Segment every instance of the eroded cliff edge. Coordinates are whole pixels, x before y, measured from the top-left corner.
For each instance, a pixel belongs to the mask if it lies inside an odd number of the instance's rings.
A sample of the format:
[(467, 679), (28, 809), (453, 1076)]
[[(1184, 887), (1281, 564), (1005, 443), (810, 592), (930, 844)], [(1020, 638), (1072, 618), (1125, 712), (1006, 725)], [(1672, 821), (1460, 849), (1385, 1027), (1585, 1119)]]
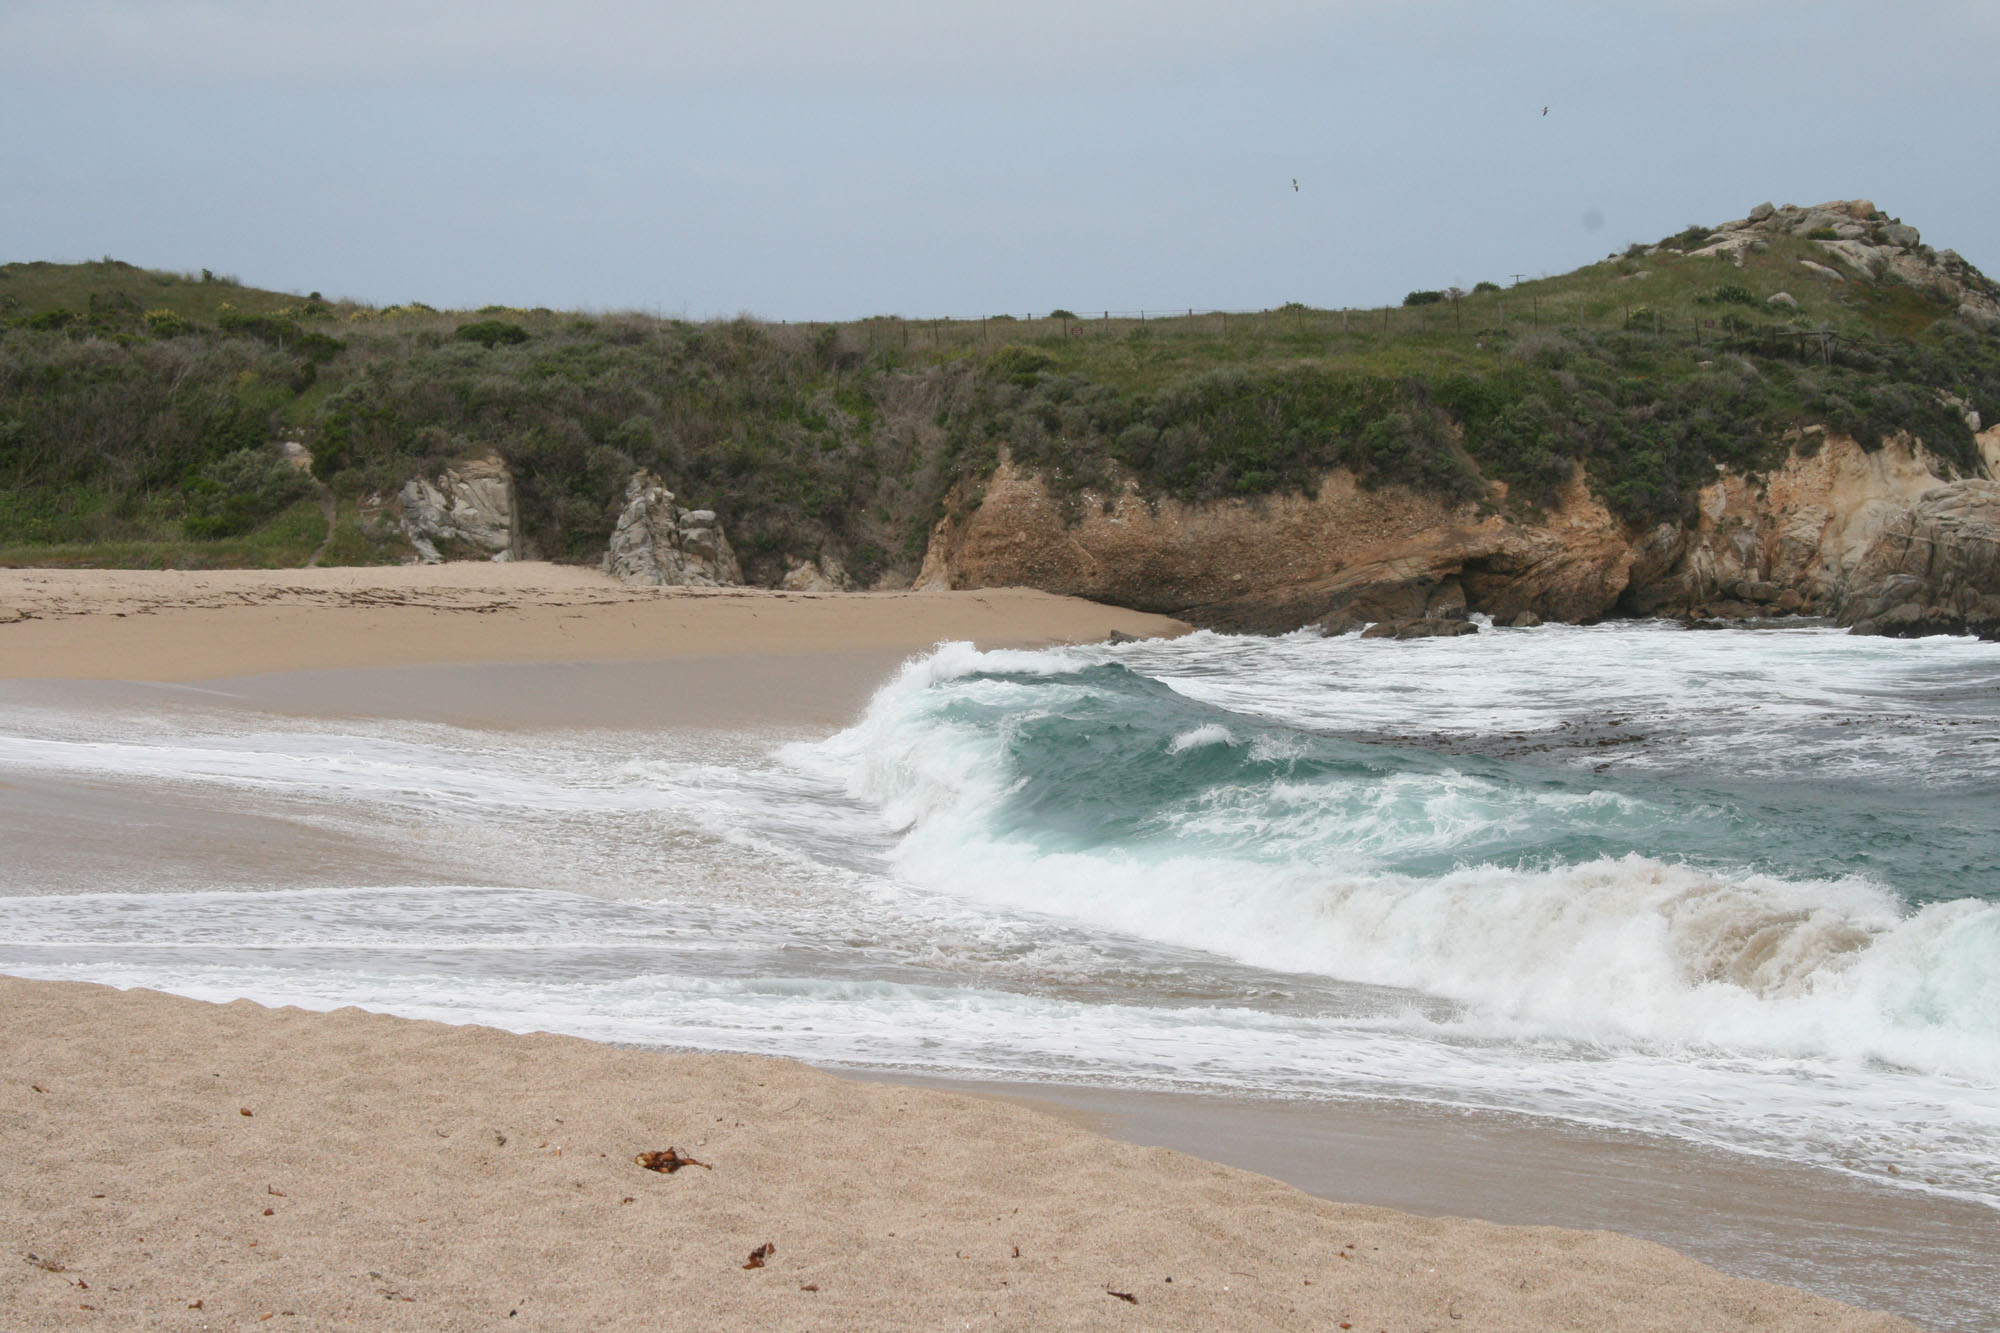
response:
[(1004, 460), (976, 497), (966, 493), (934, 532), (919, 584), (965, 588), (1023, 585), (1174, 615), (1207, 629), (1278, 634), (1311, 625), (1336, 634), (1372, 622), (1457, 620), (1477, 611), (1504, 623), (1537, 619), (1584, 622), (1615, 615), (1723, 618), (1811, 613), (1885, 633), (1971, 632), (2000, 639), (2000, 426), (1978, 433), (1982, 473), (1963, 477), (1906, 434), (1869, 451), (1849, 436), (1810, 426), (1791, 437), (1782, 464), (1762, 474), (1723, 474), (1699, 492), (1690, 518), (1641, 530), (1618, 520), (1578, 473), (1550, 509), (1515, 511), (1496, 482), (1485, 501), (1454, 503), (1398, 485), (1364, 489), (1344, 470), (1325, 475), (1314, 493), (1190, 503), (1142, 498), (1134, 486), (1062, 504), (1042, 477)]

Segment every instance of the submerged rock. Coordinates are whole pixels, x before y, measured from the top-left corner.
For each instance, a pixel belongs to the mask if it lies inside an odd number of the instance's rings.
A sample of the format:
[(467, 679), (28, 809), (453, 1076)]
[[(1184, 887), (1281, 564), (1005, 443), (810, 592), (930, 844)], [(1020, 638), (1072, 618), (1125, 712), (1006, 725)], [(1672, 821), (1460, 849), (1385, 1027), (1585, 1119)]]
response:
[(1378, 622), (1362, 632), (1362, 638), (1389, 638), (1407, 640), (1434, 637), (1455, 637), (1479, 633), (1479, 626), (1468, 620), (1440, 619), (1407, 619)]

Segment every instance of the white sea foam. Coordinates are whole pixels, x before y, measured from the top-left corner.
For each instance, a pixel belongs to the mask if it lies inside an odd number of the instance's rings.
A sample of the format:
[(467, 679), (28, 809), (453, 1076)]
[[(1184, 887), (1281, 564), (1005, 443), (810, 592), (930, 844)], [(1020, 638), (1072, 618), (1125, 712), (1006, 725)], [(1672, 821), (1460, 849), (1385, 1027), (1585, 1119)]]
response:
[[(0, 712), (0, 778), (24, 786), (48, 776), (143, 784), (198, 806), (334, 825), (354, 837), (423, 846), (458, 883), (297, 891), (280, 880), (214, 892), (153, 894), (141, 869), (93, 894), (28, 884), (0, 910), (0, 970), (331, 1007), (354, 1002), (410, 1014), (664, 1045), (756, 1050), (864, 1066), (1323, 1096), (1393, 1096), (1550, 1114), (1898, 1176), (2000, 1204), (2000, 907), (1977, 846), (1963, 860), (1974, 889), (1927, 902), (1878, 867), (1792, 872), (1756, 865), (1765, 828), (1719, 801), (1684, 800), (1708, 772), (1972, 790), (2000, 771), (1989, 667), (1958, 644), (1871, 645), (1810, 631), (1735, 636), (1602, 626), (1478, 636), (1484, 659), (1447, 640), (1410, 644), (1391, 674), (1361, 641), (1227, 639), (994, 654), (955, 644), (909, 664), (852, 729), (778, 753), (658, 737), (516, 735), (358, 723), (284, 723), (218, 708), (150, 718)], [(1557, 742), (1535, 768), (1325, 739), (1325, 733), (1481, 742), (1507, 729)], [(1620, 768), (1695, 776), (1672, 789), (1565, 776), (1614, 755)], [(1903, 812), (1868, 836), (1891, 848), (1937, 836)], [(1675, 838), (1743, 855), (1680, 856)], [(1065, 787), (1049, 775), (1073, 758), (1083, 774)], [(1603, 748), (1605, 729), (1647, 739)], [(1553, 828), (1583, 851), (1550, 851)]]
[[(1918, 783), (1989, 781), (2000, 777), (2000, 716), (1990, 703), (1975, 713), (1926, 707), (1929, 696), (1962, 688), (1990, 693), (1996, 670), (1991, 647), (1968, 639), (1883, 640), (1815, 626), (1730, 633), (1691, 633), (1661, 622), (1563, 626), (1396, 643), (1302, 633), (1272, 639), (1201, 633), (1174, 640), (1070, 650), (1070, 661), (1120, 661), (1190, 696), (1244, 714), (1323, 730), (1413, 734), (1490, 742), (1518, 735), (1523, 747), (1580, 740), (1575, 761), (1671, 773), (1721, 768), (1737, 775), (1871, 777)], [(1774, 747), (1773, 741), (1807, 724), (1814, 728), (1811, 747)], [(1606, 730), (1647, 738), (1643, 745), (1596, 748)]]
[(1211, 723), (1185, 731), (1173, 737), (1168, 747), (1170, 753), (1178, 754), (1191, 749), (1214, 745), (1232, 745), (1236, 743), (1233, 733), (1224, 725)]
[[(1471, 1003), (1482, 1022), (1599, 1041), (1631, 1040), (1793, 1057), (1877, 1062), (1989, 1083), (2000, 1079), (2000, 904), (1967, 900), (1908, 909), (1895, 893), (1863, 878), (1794, 881), (1763, 874), (1722, 874), (1630, 854), (1538, 869), (1471, 864), (1423, 877), (1382, 871), (1384, 854), (1448, 848), (1509, 821), (1530, 824), (1582, 808), (1631, 807), (1630, 798), (1596, 791), (1514, 791), (1450, 770), (1222, 787), (1159, 821), (1171, 836), (1072, 850), (1009, 828), (1003, 810), (1023, 779), (1006, 762), (1010, 726), (969, 724), (943, 706), (937, 687), (998, 665), (959, 652), (913, 669), (881, 693), (859, 726), (821, 746), (795, 748), (792, 759), (845, 770), (849, 793), (878, 805), (905, 835), (894, 858), (899, 875), (939, 892), (1216, 954), (1253, 966), (1398, 987)], [(1066, 704), (1045, 687), (983, 680), (975, 693), (984, 702), (1060, 714)], [(1222, 741), (1228, 729), (1212, 723), (1173, 735), (1171, 754)], [(1027, 663), (1046, 679), (1063, 656), (1041, 653)]]
[[(701, 950), (741, 944), (667, 904), (600, 904), (568, 894), (456, 889), (388, 889), (205, 895), (85, 895), (69, 900), (16, 900), (0, 961), (13, 974), (167, 987), (200, 998), (331, 1008), (353, 1003), (421, 1018), (573, 1033), (601, 1040), (778, 1054), (861, 1067), (948, 1069), (956, 1074), (1294, 1095), (1408, 1098), (1548, 1114), (1591, 1124), (1650, 1129), (1710, 1143), (1878, 1173), (1888, 1165), (1928, 1174), (1946, 1191), (1977, 1199), (2000, 1131), (2000, 1108), (1974, 1084), (1745, 1053), (1707, 1059), (1630, 1044), (1591, 1047), (1547, 1038), (1524, 1042), (1407, 1005), (1315, 1006), (1284, 1012), (1238, 998), (1209, 1002), (1168, 996), (1159, 981), (1125, 999), (1025, 988), (803, 970), (800, 959), (730, 952), (706, 966)], [(107, 928), (124, 942), (107, 948)]]

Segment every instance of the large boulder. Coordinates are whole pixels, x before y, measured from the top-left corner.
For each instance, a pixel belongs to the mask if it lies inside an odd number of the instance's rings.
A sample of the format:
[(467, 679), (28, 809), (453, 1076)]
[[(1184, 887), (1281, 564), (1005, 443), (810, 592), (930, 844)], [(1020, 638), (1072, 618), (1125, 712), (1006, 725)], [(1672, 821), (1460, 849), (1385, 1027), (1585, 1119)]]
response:
[(1975, 633), (1987, 639), (2000, 638), (2000, 482), (1965, 478), (1933, 489), (1885, 526), (1856, 567), (1839, 610), (1839, 621), (1861, 634)]
[(489, 456), (450, 465), (435, 477), (415, 477), (405, 483), (398, 495), (398, 524), (423, 563), (436, 563), (448, 559), (485, 559), (504, 561), (519, 556), (518, 514), (511, 472), (498, 456)]
[(661, 586), (712, 586), (741, 585), (741, 567), (712, 510), (683, 510), (658, 476), (642, 469), (629, 480), (624, 504), (603, 561), (603, 570), (627, 583)]
[(815, 560), (798, 560), (793, 562), (779, 583), (781, 590), (803, 592), (822, 592), (843, 591), (853, 586), (844, 565), (837, 557), (823, 553)]

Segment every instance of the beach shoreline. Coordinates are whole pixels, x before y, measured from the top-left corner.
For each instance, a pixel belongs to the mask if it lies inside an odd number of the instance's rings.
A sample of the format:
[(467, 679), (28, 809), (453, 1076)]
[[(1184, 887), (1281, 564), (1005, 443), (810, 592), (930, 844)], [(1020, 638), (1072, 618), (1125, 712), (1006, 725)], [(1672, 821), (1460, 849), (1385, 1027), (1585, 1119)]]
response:
[[(875, 1174), (876, 1196), (853, 1198), (903, 1219), (883, 1227), (907, 1237), (927, 1219), (900, 1215), (899, 1181), (933, 1153), (949, 1156), (967, 1192), (949, 1204), (966, 1218), (989, 1208), (1047, 1207), (1063, 1218), (1064, 1233), (1096, 1237), (1089, 1251), (1106, 1274), (1095, 1293), (1076, 1285), (1079, 1268), (1023, 1284), (1011, 1260), (989, 1275), (988, 1287), (970, 1288), (934, 1270), (969, 1261), (926, 1253), (918, 1268), (877, 1237), (838, 1262), (893, 1290), (805, 1307), (746, 1302), (735, 1269), (691, 1280), (689, 1291), (718, 1302), (688, 1326), (780, 1326), (832, 1322), (932, 1327), (985, 1301), (983, 1317), (1007, 1326), (1111, 1324), (1130, 1313), (1102, 1285), (1136, 1280), (1105, 1266), (1115, 1252), (1162, 1252), (1207, 1227), (1246, 1245), (1252, 1269), (1210, 1268), (1208, 1302), (1168, 1306), (1148, 1326), (1213, 1326), (1246, 1320), (1323, 1327), (1349, 1308), (1321, 1303), (1297, 1254), (1318, 1245), (1342, 1266), (1333, 1234), (1367, 1220), (1390, 1228), (1410, 1253), (1448, 1256), (1435, 1265), (1456, 1283), (1442, 1308), (1411, 1269), (1386, 1287), (1365, 1289), (1379, 1327), (1425, 1326), (1423, 1321), (1485, 1309), (1484, 1327), (1686, 1327), (1694, 1310), (1722, 1323), (1775, 1320), (1757, 1326), (1905, 1327), (1724, 1275), (1637, 1240), (1585, 1232), (1517, 1233), (1485, 1223), (1425, 1221), (1419, 1214), (1498, 1213), (1508, 1223), (1565, 1219), (1571, 1227), (1647, 1228), (1645, 1191), (1659, 1188), (1681, 1166), (1634, 1172), (1628, 1160), (1588, 1162), (1562, 1132), (1494, 1139), (1501, 1116), (1467, 1136), (1464, 1122), (1395, 1124), (1363, 1107), (1325, 1109), (1346, 1140), (1335, 1152), (1324, 1124), (1218, 1097), (1196, 1105), (1148, 1094), (1030, 1085), (1010, 1088), (952, 1083), (945, 1091), (887, 1092), (890, 1083), (840, 1081), (869, 1108), (854, 1122), (824, 1127), (839, 1146), (810, 1150), (852, 1156)], [(36, 707), (117, 709), (142, 714), (221, 698), (234, 706), (322, 721), (351, 717), (441, 723), (462, 728), (666, 728), (820, 736), (851, 719), (902, 660), (954, 638), (986, 649), (1180, 632), (1177, 621), (1019, 590), (909, 594), (785, 595), (750, 591), (631, 590), (586, 570), (531, 566), (445, 566), (415, 571), (284, 571), (272, 575), (0, 570), (0, 697)], [(190, 1146), (134, 1089), (167, 1067), (127, 1047), (147, 1024), (162, 1024), (150, 1040), (178, 1050), (184, 1062), (221, 1057), (208, 1012), (193, 1002), (73, 983), (5, 982), (11, 1067), (61, 1069), (74, 1097), (51, 1117), (27, 1072), (7, 1085), (10, 1130), (36, 1162), (34, 1199), (21, 1201), (24, 1222), (54, 1225), (53, 1235), (80, 1256), (124, 1236), (121, 1223), (62, 1194), (81, 1190), (110, 1168), (91, 1145), (129, 1138), (119, 1155), (163, 1172), (159, 1193), (142, 1206), (197, 1214), (204, 1153), (221, 1151), (220, 1139)], [(42, 791), (0, 785), (0, 835), (30, 851), (14, 873), (22, 881), (60, 875), (83, 881), (139, 858), (179, 861), (225, 881), (233, 868), (251, 879), (279, 858), (301, 855), (293, 833), (113, 785), (51, 783)], [(571, 1038), (507, 1038), (491, 1029), (447, 1029), (417, 1039), (392, 1021), (223, 1006), (266, 1045), (282, 1032), (284, 1048), (244, 1052), (245, 1060), (305, 1061), (288, 1077), (321, 1080), (331, 1044), (347, 1079), (390, 1078), (387, 1051), (355, 1046), (444, 1043), (478, 1066), (517, 1041), (570, 1043)], [(993, 1168), (964, 1160), (1017, 1150), (1008, 1136), (1023, 1133), (1054, 1155), (1118, 1163), (1118, 1179), (1142, 1178), (1143, 1211), (1182, 1210), (1164, 1239), (1125, 1205), (1094, 1207), (1093, 1189), (1024, 1168)], [(321, 1216), (322, 1235), (287, 1281), (308, 1281), (335, 1303), (312, 1308), (364, 1318), (385, 1295), (350, 1291), (354, 1256), (417, 1224), (377, 1216), (357, 1232)], [(492, 1312), (478, 1263), (435, 1260), (422, 1327), (484, 1326)], [(388, 858), (369, 869), (365, 850), (322, 831), (309, 859), (365, 880), (417, 883), (416, 861)], [(904, 1139), (888, 1154), (865, 1138), (900, 1094), (923, 1104), (951, 1143)], [(1283, 1185), (1156, 1149), (1106, 1144), (1099, 1128), (1139, 1144), (1166, 1144), (1284, 1178), (1321, 1196), (1393, 1198), (1411, 1213), (1310, 1199)], [(656, 1056), (674, 1069), (704, 1067), (740, 1091), (753, 1072), (783, 1066), (780, 1084), (825, 1077), (769, 1058)], [(68, 1327), (47, 1268), (16, 1274), (5, 1306)], [(1626, 1191), (1625, 1226), (1617, 1213), (1555, 1204), (1530, 1174), (1575, 1162), (1576, 1179), (1553, 1191), (1575, 1203), (1595, 1192)], [(176, 1262), (206, 1271), (228, 1255), (188, 1241), (125, 1288), (157, 1299)], [(631, 1317), (560, 1276), (568, 1304), (537, 1326), (585, 1327), (582, 1311), (615, 1324)], [(595, 1222), (565, 1213), (562, 1266), (615, 1288), (619, 1280), (584, 1256)], [(488, 1264), (530, 1242), (482, 1237), (476, 1216), (459, 1209), (451, 1248), (466, 1246)], [(255, 1317), (273, 1288), (225, 1280), (225, 1320)], [(477, 1095), (496, 1108), (508, 1089), (442, 1075), (425, 1096)], [(95, 831), (144, 811), (151, 842), (117, 847)], [(1008, 1097), (1066, 1108), (1072, 1123), (1016, 1122)], [(736, 1198), (723, 1210), (732, 1219), (753, 1205), (780, 1214), (804, 1196)], [(1306, 1250), (1288, 1253), (1263, 1227), (1274, 1214), (1301, 1230)], [(1228, 1274), (1255, 1270), (1259, 1303), (1234, 1306)], [(1694, 1234), (1703, 1205), (1673, 1203), (1677, 1226), (1656, 1234)], [(639, 1056), (600, 1045), (577, 1060), (619, 1063)], [(212, 1240), (236, 1224), (218, 1213), (196, 1228)], [(1765, 1227), (1784, 1227), (1786, 1201), (1761, 1206)], [(1378, 1159), (1374, 1180), (1339, 1165)], [(275, 1146), (268, 1167), (310, 1147)], [(1185, 1249), (1184, 1274), (1202, 1271), (1198, 1251)], [(1466, 1166), (1483, 1158), (1478, 1190), (1467, 1184)], [(408, 1145), (403, 1169), (431, 1169)], [(839, 1284), (800, 1277), (830, 1297)], [(1511, 1277), (1533, 1266), (1532, 1292)], [(1901, 1197), (1900, 1207), (1924, 1211), (1920, 1196)], [(598, 1093), (615, 1100), (622, 1073)], [(1871, 1289), (1870, 1281), (1832, 1285), (1843, 1291)]]
[[(973, 1321), (1003, 1327), (1421, 1327), (1678, 1329), (1697, 1326), (1889, 1330), (1912, 1325), (1788, 1288), (1724, 1275), (1663, 1247), (1606, 1232), (1502, 1226), (1323, 1201), (1272, 1179), (1157, 1148), (1133, 1147), (1004, 1100), (833, 1077), (792, 1061), (733, 1055), (673, 1055), (369, 1014), (208, 1004), (155, 992), (0, 978), (9, 1074), (0, 1084), (0, 1139), (17, 1183), (0, 1197), (0, 1221), (22, 1254), (0, 1269), (0, 1304), (13, 1328), (70, 1328), (114, 1317), (148, 1327), (239, 1327), (273, 1319), (396, 1327), (928, 1328)], [(665, 1175), (635, 1158), (672, 1149), (701, 1163)]]

